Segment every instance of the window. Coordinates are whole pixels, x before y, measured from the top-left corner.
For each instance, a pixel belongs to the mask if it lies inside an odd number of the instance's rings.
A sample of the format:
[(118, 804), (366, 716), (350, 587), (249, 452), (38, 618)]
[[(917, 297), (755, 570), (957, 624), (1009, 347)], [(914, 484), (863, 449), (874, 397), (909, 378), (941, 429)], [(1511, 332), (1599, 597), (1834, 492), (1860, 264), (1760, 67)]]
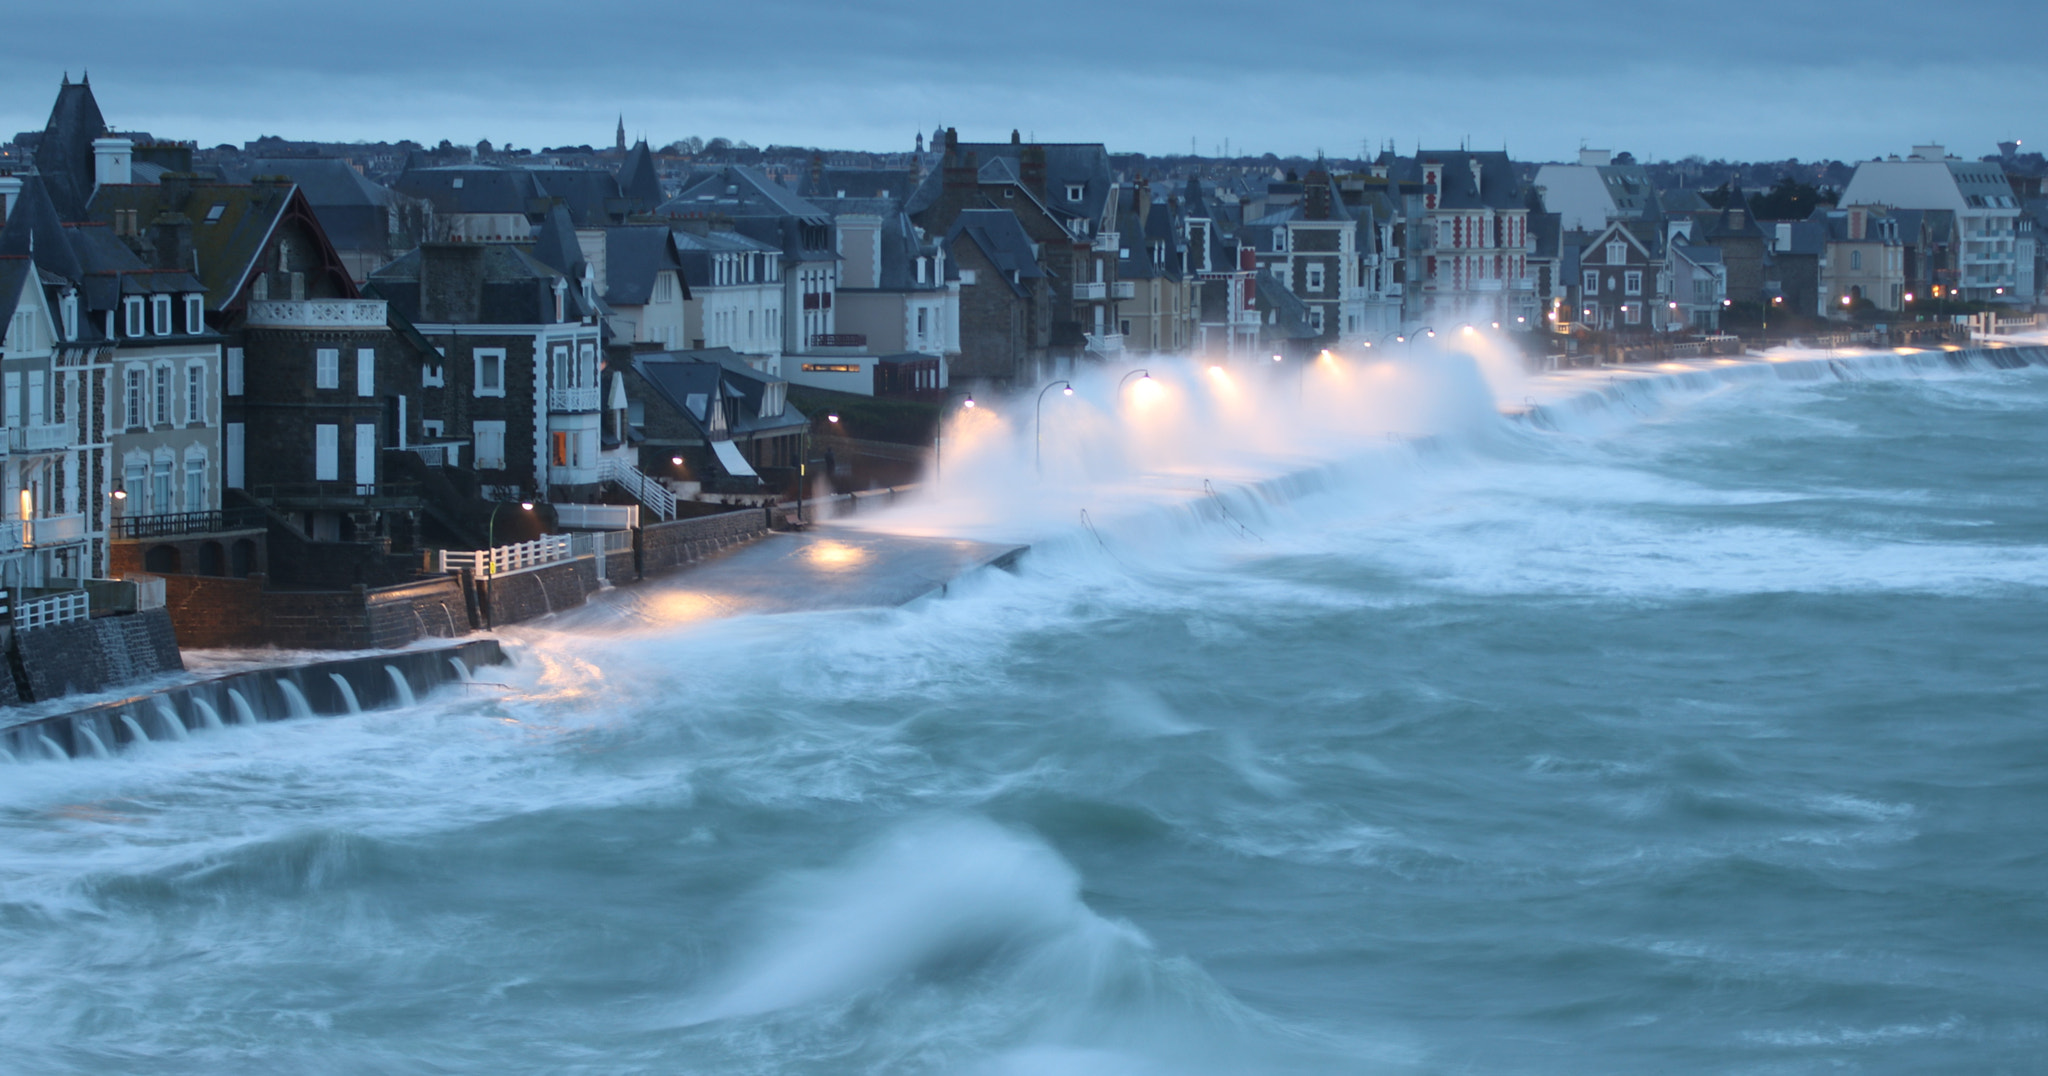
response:
[(1600, 291), (1598, 270), (1583, 270), (1582, 275), (1582, 291), (1588, 296), (1595, 295)]
[(163, 425), (172, 422), (172, 368), (167, 363), (154, 367), (151, 425)]
[(371, 397), (375, 395), (375, 369), (376, 353), (373, 348), (359, 348), (356, 353), (356, 394), (360, 397)]
[(210, 224), (220, 222), (226, 208), (226, 203), (215, 203), (209, 209), (204, 218), (204, 223)]
[(67, 339), (77, 339), (79, 330), (78, 325), (79, 303), (77, 293), (67, 293), (63, 298), (61, 306), (61, 312), (64, 334)]
[(125, 371), (125, 427), (132, 429), (147, 426), (145, 414), (146, 400), (145, 368), (138, 365), (130, 365)]
[(158, 295), (151, 298), (152, 328), (153, 334), (158, 336), (169, 335), (171, 331), (172, 309), (171, 297), (164, 295)]
[(812, 373), (824, 372), (839, 373), (861, 373), (861, 367), (857, 364), (835, 364), (803, 363), (802, 368), (803, 372)]
[(198, 335), (206, 330), (203, 318), (203, 297), (197, 293), (185, 295), (185, 321), (186, 333)]
[(1085, 184), (1066, 184), (1066, 197), (1069, 202), (1080, 202), (1085, 195)]
[(339, 348), (321, 348), (316, 350), (316, 388), (325, 389), (339, 388)]
[(225, 429), (224, 450), (226, 454), (225, 465), (226, 469), (225, 480), (226, 486), (230, 488), (242, 488), (245, 484), (245, 427), (243, 423), (228, 423)]
[(927, 259), (923, 257), (919, 257), (915, 259), (916, 267), (916, 282), (921, 285), (927, 283)]
[(1643, 275), (1641, 271), (1631, 270), (1624, 273), (1624, 292), (1629, 295), (1638, 295), (1642, 294)]
[(1288, 240), (1286, 228), (1275, 228), (1273, 233), (1272, 248), (1275, 252), (1285, 252), (1288, 248)]
[(1852, 271), (1859, 271), (1863, 268), (1862, 261), (1862, 254), (1861, 250), (1851, 251), (1851, 267)]
[(185, 461), (184, 510), (190, 512), (203, 511), (207, 509), (206, 490), (206, 461), (202, 458), (189, 458)]
[(1625, 304), (1622, 308), (1626, 323), (1632, 325), (1641, 323), (1642, 304)]
[(47, 376), (44, 371), (32, 370), (27, 373), (27, 395), (25, 403), (28, 425), (39, 426), (46, 424), (47, 415), (45, 399), (47, 390)]
[(1311, 307), (1308, 312), (1310, 327), (1318, 334), (1322, 334), (1324, 323), (1324, 310), (1320, 307)]
[(244, 392), (245, 361), (243, 348), (226, 348), (225, 368), (225, 384), (226, 394), (230, 396), (241, 396)]
[(1312, 292), (1320, 292), (1324, 290), (1325, 280), (1325, 267), (1319, 264), (1306, 265), (1306, 288)]
[(355, 453), (354, 477), (358, 494), (372, 494), (375, 490), (377, 448), (375, 424), (359, 423), (355, 425), (354, 447)]
[(505, 383), (505, 349), (478, 349), (473, 353), (474, 367), (474, 395), (481, 397), (502, 397), (506, 394)]
[(151, 473), (149, 507), (152, 513), (166, 513), (175, 510), (173, 502), (174, 460), (166, 455), (155, 460)]
[(1610, 241), (1606, 246), (1606, 263), (1611, 266), (1621, 265), (1627, 261), (1627, 244), (1623, 241)]
[(472, 426), (475, 449), (475, 467), (480, 470), (501, 470), (506, 467), (505, 450), (505, 423), (501, 421), (476, 421)]
[(17, 372), (7, 372), (4, 377), (4, 388), (5, 396), (4, 413), (6, 425), (11, 428), (21, 426), (21, 375)]
[(129, 494), (131, 501), (128, 511), (132, 514), (138, 515), (149, 514), (146, 499), (148, 488), (148, 465), (146, 457), (131, 457), (125, 461), (124, 466), (122, 489)]
[(205, 366), (201, 363), (187, 364), (185, 371), (185, 423), (192, 425), (204, 424), (205, 419)]
[(445, 420), (421, 420), (422, 435), (426, 437), (438, 437), (443, 436), (445, 429)]
[(315, 431), (315, 481), (332, 481), (338, 479), (338, 424), (317, 424)]
[(125, 326), (125, 336), (138, 337), (144, 335), (144, 311), (142, 297), (129, 297), (124, 300)]

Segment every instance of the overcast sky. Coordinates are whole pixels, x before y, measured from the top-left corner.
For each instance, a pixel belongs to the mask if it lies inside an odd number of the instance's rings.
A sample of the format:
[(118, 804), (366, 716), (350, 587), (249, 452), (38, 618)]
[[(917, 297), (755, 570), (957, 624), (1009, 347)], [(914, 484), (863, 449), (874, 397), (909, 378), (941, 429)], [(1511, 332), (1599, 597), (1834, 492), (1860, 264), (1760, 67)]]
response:
[(97, 98), (114, 126), (212, 145), (270, 134), (306, 139), (609, 145), (617, 116), (657, 146), (685, 136), (873, 150), (908, 149), (916, 133), (944, 122), (974, 140), (1004, 140), (1013, 127), (1042, 140), (1104, 141), (1114, 150), (1214, 153), (1227, 137), (1233, 152), (1357, 155), (1362, 145), (1508, 147), (1519, 159), (1566, 159), (1583, 143), (1657, 158), (1858, 159), (1932, 139), (1969, 158), (1992, 152), (2000, 138), (2048, 139), (2034, 124), (2048, 98), (2048, 65), (2039, 58), (2048, 12), (2041, 0), (1958, 0), (1938, 5), (1881, 0), (1849, 5), (1751, 0), (1724, 2), (1460, 0), (1423, 3), (1059, 0), (996, 4), (973, 0), (779, 0), (594, 4), (361, 0), (333, 6), (235, 0), (65, 0), (10, 5), (8, 62), (0, 70), (0, 134), (43, 127), (61, 75), (90, 68)]

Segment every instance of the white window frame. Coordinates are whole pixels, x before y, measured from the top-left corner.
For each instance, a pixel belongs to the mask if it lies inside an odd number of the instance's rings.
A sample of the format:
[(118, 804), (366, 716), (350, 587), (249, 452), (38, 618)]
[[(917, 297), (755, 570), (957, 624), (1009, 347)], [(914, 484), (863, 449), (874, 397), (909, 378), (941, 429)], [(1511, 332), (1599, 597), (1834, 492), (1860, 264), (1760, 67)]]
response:
[(1606, 261), (1609, 266), (1618, 266), (1627, 263), (1627, 242), (1619, 240), (1615, 240), (1606, 244)]
[(145, 327), (144, 314), (144, 303), (142, 297), (130, 297), (124, 298), (125, 336), (132, 338), (143, 336)]
[(172, 423), (174, 387), (172, 383), (172, 365), (166, 361), (153, 366), (150, 408), (151, 426), (166, 425)]
[(18, 427), (22, 424), (22, 378), (19, 372), (11, 371), (4, 374), (4, 381), (0, 381), (5, 393), (4, 410), (0, 410), (0, 414), (4, 414), (4, 422), (9, 428)]
[(185, 369), (185, 421), (187, 425), (203, 425), (206, 420), (205, 364), (203, 360), (188, 362)]
[(1085, 196), (1085, 184), (1076, 184), (1070, 183), (1065, 185), (1065, 192), (1069, 202), (1081, 202)]
[(358, 348), (356, 352), (356, 396), (361, 397), (373, 397), (375, 393), (375, 371), (376, 353), (374, 348)]
[(152, 335), (162, 336), (171, 335), (172, 307), (170, 296), (166, 295), (151, 296)]
[(203, 316), (203, 296), (198, 293), (188, 293), (185, 298), (186, 333), (193, 335), (201, 334), (206, 331)]
[(339, 387), (339, 348), (317, 348), (316, 353), (315, 388), (320, 389), (334, 389)]
[[(506, 348), (480, 348), (473, 351), (474, 376), (473, 381), (473, 394), (478, 397), (504, 397), (506, 393), (506, 377), (507, 371)], [(486, 370), (494, 373), (495, 386), (487, 386)]]
[(337, 481), (339, 473), (339, 424), (317, 424), (315, 428), (315, 481)]
[(1600, 273), (1597, 269), (1582, 270), (1582, 279), (1581, 283), (1582, 293), (1589, 296), (1598, 294)]
[(1320, 264), (1310, 264), (1305, 267), (1305, 284), (1308, 291), (1315, 292), (1321, 292), (1325, 286), (1325, 267)]
[[(207, 507), (207, 462), (203, 455), (188, 455), (183, 462), (183, 483), (179, 492), (184, 500), (184, 510), (188, 512), (204, 511)], [(197, 481), (196, 491), (194, 481), (195, 477)]]
[(124, 370), (124, 429), (146, 428), (148, 381), (147, 366), (137, 363), (126, 366)]
[(1643, 281), (1643, 273), (1639, 270), (1628, 270), (1623, 273), (1624, 287), (1624, 293), (1628, 295), (1642, 295)]
[(507, 467), (506, 450), (506, 424), (503, 420), (472, 421), (474, 467), (478, 470), (503, 470)]

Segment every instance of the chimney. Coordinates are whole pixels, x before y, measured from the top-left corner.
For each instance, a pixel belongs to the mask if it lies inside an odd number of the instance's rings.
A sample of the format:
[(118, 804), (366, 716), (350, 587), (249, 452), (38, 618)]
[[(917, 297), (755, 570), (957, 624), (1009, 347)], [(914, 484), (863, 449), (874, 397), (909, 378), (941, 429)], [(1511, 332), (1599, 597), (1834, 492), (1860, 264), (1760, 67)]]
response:
[(1940, 161), (1946, 158), (1945, 146), (1941, 144), (1923, 144), (1913, 146), (1911, 159), (1920, 160)]
[(192, 236), (192, 221), (182, 213), (167, 211), (158, 215), (151, 223), (152, 243), (155, 255), (155, 268), (165, 270), (194, 271)]
[(190, 197), (195, 180), (200, 178), (191, 173), (164, 173), (159, 181), (160, 204), (170, 208), (182, 209)]
[(1322, 221), (1331, 219), (1331, 203), (1329, 178), (1326, 172), (1319, 170), (1309, 173), (1305, 180), (1304, 191), (1303, 215), (1306, 220)]
[(421, 247), (420, 286), (421, 320), (431, 323), (450, 324), (474, 323), (478, 320), (483, 280), (484, 245), (460, 243), (423, 243)]
[(1867, 230), (1868, 210), (1862, 207), (1852, 207), (1849, 212), (1848, 223), (1848, 238), (1852, 241), (1861, 241), (1866, 238)]
[(1612, 164), (1612, 151), (1601, 149), (1588, 149), (1582, 148), (1579, 152), (1579, 164), (1583, 166), (1605, 167)]
[(1045, 149), (1036, 143), (1023, 148), (1020, 152), (1020, 176), (1025, 187), (1044, 199), (1047, 194), (1047, 163)]
[(1012, 145), (1021, 145), (1021, 137), (1018, 129), (1013, 129), (1011, 133), (1010, 141)]
[(132, 142), (127, 138), (107, 137), (93, 140), (95, 163), (95, 186), (132, 184)]
[(1482, 172), (1482, 166), (1480, 160), (1475, 156), (1468, 159), (1473, 188), (1475, 195), (1483, 195)]

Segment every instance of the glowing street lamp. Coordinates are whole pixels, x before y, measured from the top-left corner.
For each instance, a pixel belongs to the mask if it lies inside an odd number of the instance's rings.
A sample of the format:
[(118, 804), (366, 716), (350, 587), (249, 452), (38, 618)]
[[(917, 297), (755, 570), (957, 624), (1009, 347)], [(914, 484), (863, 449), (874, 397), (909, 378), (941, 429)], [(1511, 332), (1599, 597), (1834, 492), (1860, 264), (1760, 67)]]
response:
[[(938, 484), (942, 479), (942, 454), (944, 411), (943, 403), (935, 430), (934, 449), (934, 484)], [(972, 409), (977, 406), (972, 394), (958, 393), (948, 397), (945, 403), (949, 403), (954, 399), (964, 399), (963, 408)]]
[[(1055, 387), (1062, 387), (1065, 395), (1070, 397), (1075, 393), (1071, 381), (1059, 380), (1046, 385), (1037, 396), (1034, 411), (1034, 465), (1036, 473), (1042, 476), (1042, 405), (1045, 394)], [(1220, 367), (1212, 367), (1212, 370), (1220, 370)]]
[[(1138, 369), (1126, 373), (1120, 380), (1117, 387), (1119, 401), (1128, 382), (1134, 377), (1147, 381), (1152, 379), (1147, 369)], [(970, 398), (969, 406), (973, 406)]]
[[(487, 550), (495, 550), (495, 521), (499, 512), (506, 506), (503, 501), (494, 507), (487, 523)], [(487, 575), (495, 575), (495, 555), (487, 555), (485, 569)], [(531, 512), (535, 506), (532, 501), (521, 501), (517, 506), (523, 511)]]

